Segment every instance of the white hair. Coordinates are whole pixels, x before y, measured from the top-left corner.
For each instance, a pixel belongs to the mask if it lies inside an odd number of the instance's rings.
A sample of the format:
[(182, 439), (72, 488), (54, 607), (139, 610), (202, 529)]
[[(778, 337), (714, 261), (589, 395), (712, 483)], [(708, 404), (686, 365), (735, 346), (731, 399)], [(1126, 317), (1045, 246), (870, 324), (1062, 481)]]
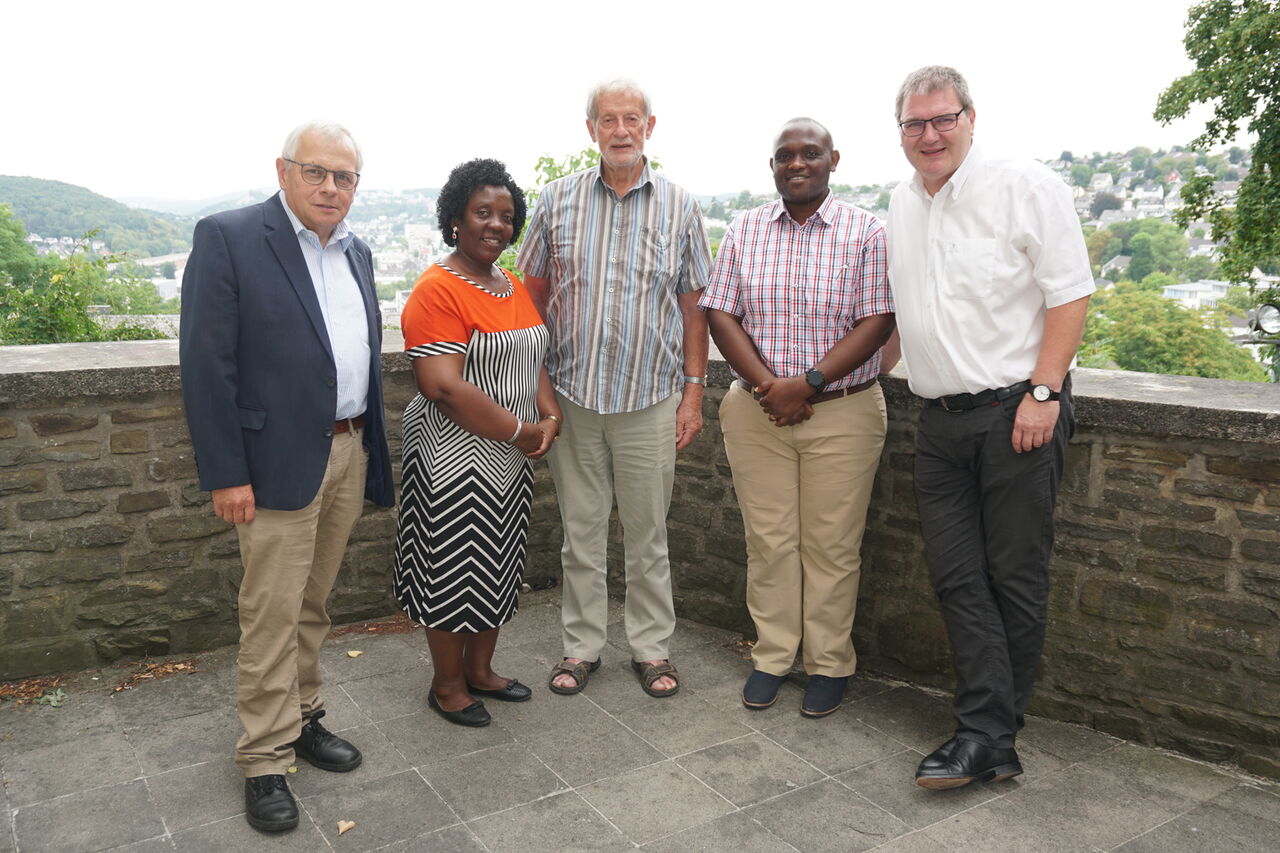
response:
[(627, 94), (636, 95), (641, 101), (643, 114), (646, 119), (651, 115), (651, 103), (647, 94), (634, 81), (627, 78), (617, 78), (602, 82), (593, 87), (589, 93), (586, 108), (586, 115), (589, 120), (595, 121), (598, 115), (597, 107), (598, 99), (604, 95)]
[(347, 146), (355, 156), (357, 173), (362, 170), (363, 162), (361, 151), (352, 134), (342, 125), (334, 121), (322, 120), (312, 120), (300, 125), (291, 131), (284, 143), (281, 157), (295, 161), (302, 137), (308, 134), (314, 134), (328, 140)]

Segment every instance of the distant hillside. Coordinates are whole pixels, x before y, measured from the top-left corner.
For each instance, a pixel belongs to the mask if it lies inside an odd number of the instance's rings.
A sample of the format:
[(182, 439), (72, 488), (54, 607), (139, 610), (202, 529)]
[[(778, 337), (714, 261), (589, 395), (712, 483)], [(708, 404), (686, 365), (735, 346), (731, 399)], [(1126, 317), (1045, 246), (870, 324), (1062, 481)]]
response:
[(141, 257), (181, 252), (190, 248), (194, 221), (189, 218), (137, 210), (82, 187), (56, 181), (26, 177), (0, 176), (0, 202), (8, 203), (29, 232), (45, 237), (78, 237), (95, 228), (111, 250)]

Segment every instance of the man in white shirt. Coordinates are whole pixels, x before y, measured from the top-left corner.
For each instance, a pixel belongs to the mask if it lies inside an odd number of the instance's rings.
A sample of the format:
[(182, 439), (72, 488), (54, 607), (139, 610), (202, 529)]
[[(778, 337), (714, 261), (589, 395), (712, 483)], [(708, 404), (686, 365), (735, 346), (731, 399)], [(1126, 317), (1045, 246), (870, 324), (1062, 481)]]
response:
[(965, 79), (951, 67), (929, 66), (908, 75), (895, 104), (902, 147), (916, 174), (896, 187), (890, 203), (888, 231), (890, 274), (903, 356), (912, 392), (925, 399), (917, 431), (915, 483), (926, 557), (952, 645), (956, 676), (954, 737), (920, 762), (916, 783), (932, 790), (1010, 778), (1023, 772), (1014, 745), (1031, 693), (1044, 639), (1053, 533), (1053, 507), (1074, 422), (1069, 373), (1080, 340), (1094, 280), (1069, 189), (1053, 172), (1035, 161), (988, 159), (973, 142), (976, 113)]

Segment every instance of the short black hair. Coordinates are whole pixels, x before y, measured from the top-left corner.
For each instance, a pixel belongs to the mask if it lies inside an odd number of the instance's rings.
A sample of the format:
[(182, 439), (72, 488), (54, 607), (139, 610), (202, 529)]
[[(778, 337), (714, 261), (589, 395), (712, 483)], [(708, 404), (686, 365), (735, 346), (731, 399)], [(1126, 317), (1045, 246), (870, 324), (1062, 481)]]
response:
[(527, 212), (524, 193), (508, 173), (504, 164), (497, 160), (481, 158), (469, 161), (456, 166), (451, 172), (437, 200), (436, 216), (445, 245), (452, 247), (457, 244), (452, 234), (454, 220), (462, 218), (467, 204), (474, 193), (482, 187), (504, 187), (510, 192), (514, 205), (513, 231), (510, 243), (514, 245), (521, 235)]

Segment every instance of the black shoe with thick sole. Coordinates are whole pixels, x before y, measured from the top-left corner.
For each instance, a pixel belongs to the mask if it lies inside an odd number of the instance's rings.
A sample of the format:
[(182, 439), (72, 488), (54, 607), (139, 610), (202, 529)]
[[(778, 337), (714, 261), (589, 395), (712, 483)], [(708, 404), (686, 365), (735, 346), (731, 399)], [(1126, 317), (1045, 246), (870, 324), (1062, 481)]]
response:
[(299, 823), (299, 811), (295, 800), (288, 787), (284, 776), (280, 773), (246, 778), (245, 783), (245, 797), (246, 819), (250, 826), (262, 832), (279, 832), (294, 829)]
[(921, 761), (916, 773), (916, 782), (918, 786), (930, 789), (949, 789), (963, 786), (975, 781), (986, 782), (1002, 781), (1022, 774), (1023, 770), (1014, 747), (1003, 748), (989, 747), (971, 740), (955, 737)]
[(324, 711), (320, 711), (307, 720), (301, 730), (299, 738), (290, 744), (296, 755), (319, 769), (335, 772), (347, 772), (358, 768), (362, 761), (362, 754), (356, 747), (344, 739), (327, 731), (320, 722), (320, 718), (324, 716)]

